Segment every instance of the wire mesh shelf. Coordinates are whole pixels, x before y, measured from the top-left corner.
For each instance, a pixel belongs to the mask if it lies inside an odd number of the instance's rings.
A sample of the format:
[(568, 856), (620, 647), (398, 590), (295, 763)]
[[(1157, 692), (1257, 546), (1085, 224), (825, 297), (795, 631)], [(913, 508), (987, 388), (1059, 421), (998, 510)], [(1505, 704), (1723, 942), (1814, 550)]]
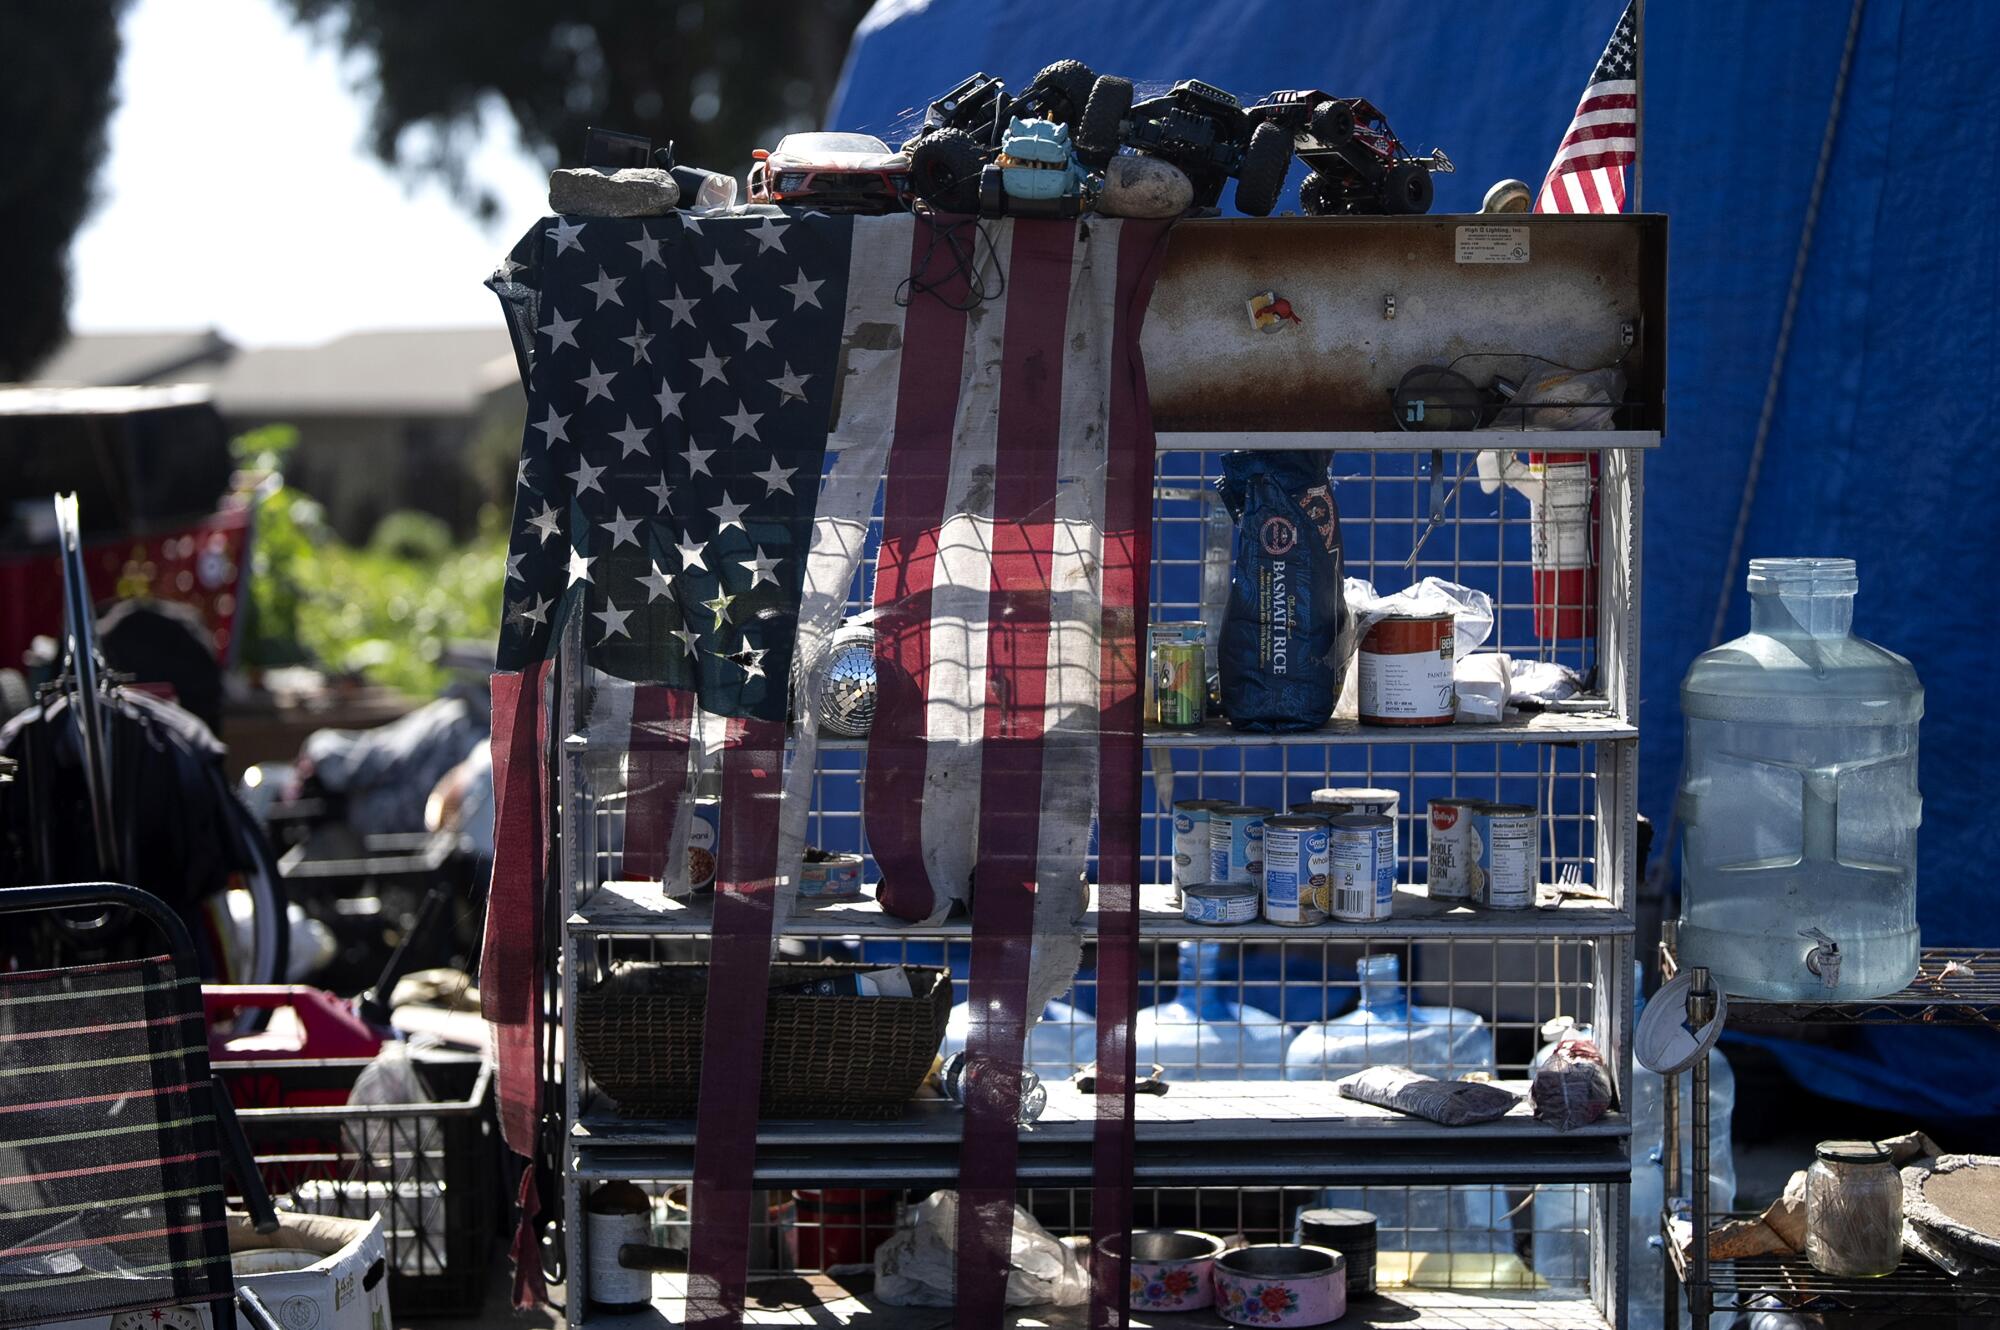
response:
[(2000, 1025), (2000, 948), (1925, 948), (1921, 954), (1918, 977), (1907, 989), (1882, 998), (1836, 1001), (1775, 1002), (1730, 998), (1727, 1019), (1731, 1026), (1762, 1026), (1800, 1024), (1939, 1025)]
[[(1765, 1255), (1709, 1263), (1711, 1311), (1781, 1310), (1812, 1314), (1846, 1313), (1923, 1318), (1982, 1317), (1978, 1324), (1992, 1324), (2000, 1315), (2000, 1272), (1955, 1277), (1926, 1261), (1910, 1256), (1890, 1275), (1872, 1278), (1828, 1275), (1817, 1270), (1804, 1258)], [(1667, 1246), (1681, 1281), (1687, 1281), (1691, 1264), (1688, 1248), (1670, 1236)], [(1753, 1212), (1715, 1217), (1717, 1221), (1735, 1218), (1756, 1218)], [(1689, 1286), (1689, 1307), (1694, 1310), (1699, 1291)]]

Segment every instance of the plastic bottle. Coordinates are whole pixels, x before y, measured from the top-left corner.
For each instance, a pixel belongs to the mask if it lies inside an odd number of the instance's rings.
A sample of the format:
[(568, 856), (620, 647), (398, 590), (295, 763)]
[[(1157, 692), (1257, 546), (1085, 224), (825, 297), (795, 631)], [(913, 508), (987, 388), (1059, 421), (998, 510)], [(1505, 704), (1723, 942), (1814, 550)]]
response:
[[(1079, 1068), (1096, 1059), (1096, 1038), (1094, 1020), (1060, 1000), (1050, 1000), (1028, 1033), (1025, 1052), (1026, 1066), (1044, 1080), (1065, 1082)], [(951, 1010), (940, 1052), (941, 1059), (965, 1048), (969, 1030), (969, 1005), (959, 1002)]]
[(1221, 978), (1222, 947), (1212, 943), (1182, 942), (1179, 949), (1178, 989), (1173, 997), (1138, 1012), (1134, 1022), (1137, 1064), (1159, 1063), (1166, 1081), (1279, 1079), (1282, 1074), (1285, 1049), (1285, 1027), (1276, 1015), (1235, 1001), (1238, 983)]
[(1682, 966), (1706, 966), (1727, 993), (1771, 1000), (1852, 999), (1886, 995), (1909, 985), (1917, 971), (1919, 942), (1915, 913), (1917, 831), (1921, 820), (1916, 761), (1924, 692), (1908, 660), (1852, 634), (1855, 564), (1849, 559), (1789, 558), (1750, 561), (1751, 633), (1698, 656), (1681, 684), (1687, 754), (1677, 813), (1684, 829), (1680, 953)]
[[(1496, 1069), (1492, 1035), (1481, 1015), (1464, 1009), (1411, 1004), (1401, 979), (1399, 958), (1393, 954), (1365, 956), (1358, 966), (1360, 997), (1357, 1009), (1306, 1029), (1293, 1039), (1285, 1055), (1285, 1077), (1291, 1080), (1332, 1080), (1373, 1065), (1404, 1065), (1426, 1075), (1447, 1079)], [(1504, 1190), (1486, 1186), (1420, 1187), (1331, 1188), (1322, 1192), (1319, 1205), (1367, 1210), (1377, 1215), (1379, 1248), (1385, 1252), (1505, 1253), (1512, 1249)]]

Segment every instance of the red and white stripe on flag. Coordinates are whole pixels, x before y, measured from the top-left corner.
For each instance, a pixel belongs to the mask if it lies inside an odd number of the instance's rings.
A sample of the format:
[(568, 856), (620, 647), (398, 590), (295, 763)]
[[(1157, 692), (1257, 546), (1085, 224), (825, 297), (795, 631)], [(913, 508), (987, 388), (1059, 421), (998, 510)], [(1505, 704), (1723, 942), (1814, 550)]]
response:
[(1533, 210), (1546, 213), (1614, 213), (1622, 211), (1626, 197), (1626, 171), (1637, 151), (1638, 86), (1636, 79), (1639, 36), (1633, 7), (1629, 3), (1592, 75), (1542, 184)]

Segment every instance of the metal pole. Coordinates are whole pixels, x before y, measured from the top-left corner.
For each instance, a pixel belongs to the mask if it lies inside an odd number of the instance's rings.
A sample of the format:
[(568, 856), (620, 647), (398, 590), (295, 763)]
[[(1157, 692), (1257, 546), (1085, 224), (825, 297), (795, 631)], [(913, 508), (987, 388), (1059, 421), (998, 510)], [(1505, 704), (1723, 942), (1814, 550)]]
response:
[[(1712, 1298), (1709, 1270), (1707, 1236), (1712, 1222), (1709, 1212), (1710, 1127), (1709, 1116), (1709, 1068), (1706, 1051), (1696, 1059), (1692, 1069), (1692, 1154), (1689, 1184), (1693, 1219), (1688, 1288), (1693, 1330), (1706, 1330)], [(1692, 984), (1688, 1000), (1689, 1021), (1693, 1029), (1702, 1029), (1715, 1017), (1715, 995), (1706, 967), (1691, 967)]]
[(1645, 106), (1645, 28), (1646, 0), (1633, 0), (1635, 74), (1633, 185), (1631, 193), (1631, 211), (1636, 214), (1643, 211), (1644, 112)]

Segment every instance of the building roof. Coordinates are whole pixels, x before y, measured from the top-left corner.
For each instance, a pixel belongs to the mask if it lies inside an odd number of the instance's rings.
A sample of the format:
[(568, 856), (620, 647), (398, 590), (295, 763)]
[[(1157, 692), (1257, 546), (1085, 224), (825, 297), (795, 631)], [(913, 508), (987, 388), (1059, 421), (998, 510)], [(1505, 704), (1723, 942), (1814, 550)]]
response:
[(506, 330), (496, 321), (491, 327), (360, 332), (316, 346), (267, 348), (243, 351), (208, 378), (218, 407), (227, 417), (272, 419), (295, 416), (465, 416), (473, 413), (491, 380), (491, 367), (497, 359), (512, 365), (512, 354)]
[(33, 382), (38, 386), (121, 386), (204, 377), (197, 367), (219, 365), (237, 352), (235, 345), (215, 330), (192, 331), (95, 333), (72, 336), (41, 366)]

